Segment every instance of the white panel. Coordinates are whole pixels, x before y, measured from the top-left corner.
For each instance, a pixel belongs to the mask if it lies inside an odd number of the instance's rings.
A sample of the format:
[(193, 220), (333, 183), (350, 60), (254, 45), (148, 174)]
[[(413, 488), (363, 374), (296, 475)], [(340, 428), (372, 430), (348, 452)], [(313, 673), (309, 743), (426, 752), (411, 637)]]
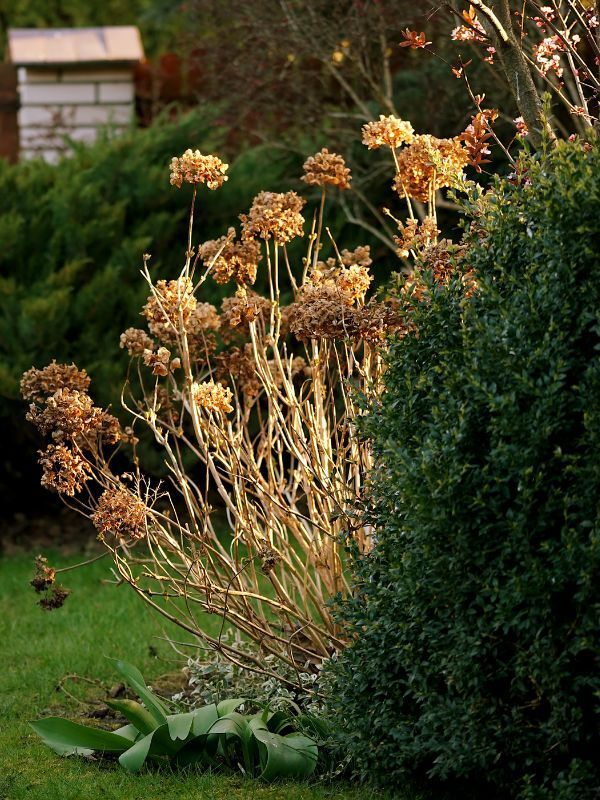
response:
[(109, 83), (99, 83), (99, 100), (102, 104), (106, 102), (113, 103), (131, 103), (134, 98), (134, 88), (131, 82), (113, 82)]
[(87, 104), (96, 102), (96, 88), (94, 84), (82, 84), (50, 83), (46, 84), (22, 85), (20, 89), (21, 103), (25, 105), (48, 104)]

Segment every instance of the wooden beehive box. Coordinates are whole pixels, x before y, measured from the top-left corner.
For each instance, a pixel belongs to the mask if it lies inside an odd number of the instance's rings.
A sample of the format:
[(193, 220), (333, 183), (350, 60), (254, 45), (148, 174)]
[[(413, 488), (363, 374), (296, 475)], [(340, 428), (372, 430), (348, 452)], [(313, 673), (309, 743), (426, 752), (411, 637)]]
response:
[(69, 148), (69, 139), (76, 141), (92, 141), (97, 137), (99, 130), (108, 126), (118, 132), (133, 123), (135, 104), (133, 70), (144, 57), (139, 30), (134, 26), (73, 29), (8, 29), (8, 54), (10, 62), (18, 68), (18, 86), (20, 105), (18, 113), (19, 153), (21, 158), (42, 157), (49, 161), (57, 161)]

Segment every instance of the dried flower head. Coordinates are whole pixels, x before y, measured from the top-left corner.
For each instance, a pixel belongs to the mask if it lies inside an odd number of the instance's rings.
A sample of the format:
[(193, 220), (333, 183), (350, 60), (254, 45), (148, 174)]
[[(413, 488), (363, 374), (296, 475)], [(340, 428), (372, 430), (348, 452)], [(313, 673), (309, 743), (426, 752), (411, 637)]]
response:
[(258, 555), (261, 562), (261, 571), (267, 576), (277, 565), (281, 560), (281, 556), (271, 547), (267, 545), (264, 545), (259, 548)]
[(149, 297), (142, 313), (146, 317), (150, 331), (162, 342), (169, 344), (175, 343), (180, 326), (180, 316), (186, 331), (198, 303), (193, 293), (193, 284), (189, 278), (180, 277), (176, 280), (167, 281), (163, 280), (158, 281), (153, 292)]
[(204, 155), (198, 150), (187, 149), (181, 157), (172, 157), (170, 168), (171, 171), (170, 183), (180, 188), (183, 182), (192, 184), (205, 183), (209, 189), (213, 190), (221, 187), (227, 179), (226, 172), (229, 166), (213, 155)]
[(68, 365), (56, 363), (54, 359), (52, 363), (42, 369), (31, 368), (23, 374), (20, 385), (22, 397), (26, 400), (37, 401), (52, 394), (59, 389), (65, 388), (74, 389), (84, 393), (90, 387), (90, 379), (85, 370), (78, 369), (75, 364)]
[(339, 295), (338, 300), (345, 305), (351, 306), (357, 301), (363, 301), (366, 293), (373, 279), (367, 267), (357, 264), (353, 264), (348, 267), (328, 266), (335, 259), (328, 259), (326, 266), (321, 261), (310, 275), (305, 283), (300, 287), (297, 298), (298, 302), (309, 302), (316, 298), (315, 289), (327, 287), (335, 294)]
[(151, 367), (153, 375), (163, 377), (169, 375), (170, 367), (171, 353), (166, 347), (161, 347), (155, 352), (149, 350), (145, 350), (143, 356), (144, 365)]
[(32, 404), (26, 416), (27, 420), (35, 424), (43, 435), (52, 434), (52, 438), (57, 442), (61, 442), (66, 439), (95, 437), (98, 433), (102, 426), (104, 412), (93, 405), (93, 401), (86, 393), (73, 389), (64, 388), (58, 390), (50, 397), (46, 399), (44, 409)]
[(63, 587), (53, 586), (50, 594), (39, 600), (38, 605), (46, 610), (53, 610), (62, 607), (67, 598), (71, 594), (70, 590)]
[(208, 411), (219, 413), (230, 413), (233, 409), (232, 402), (233, 396), (231, 390), (219, 383), (215, 383), (212, 379), (202, 383), (193, 383), (191, 391), (193, 401), (195, 405)]
[(98, 532), (98, 538), (103, 539), (107, 534), (111, 533), (118, 537), (136, 540), (141, 539), (146, 533), (146, 522), (147, 508), (140, 498), (122, 486), (105, 490), (100, 497), (95, 510), (91, 517), (92, 521)]
[(55, 583), (56, 572), (55, 568), (47, 567), (48, 559), (38, 554), (35, 559), (35, 574), (30, 584), (38, 594), (46, 590)]
[(217, 283), (226, 284), (233, 278), (238, 285), (252, 285), (256, 279), (258, 264), (262, 258), (259, 243), (252, 239), (243, 239), (235, 242), (235, 228), (229, 228), (227, 235), (215, 240), (205, 242), (200, 249), (201, 258), (207, 266), (212, 264), (211, 274)]
[(426, 203), (436, 189), (453, 185), (468, 162), (468, 154), (458, 138), (448, 139), (440, 139), (428, 134), (416, 136), (413, 143), (398, 154), (398, 172), (393, 186), (402, 198), (405, 192), (411, 197)]
[(90, 480), (92, 476), (92, 470), (86, 461), (77, 453), (63, 445), (55, 445), (51, 444), (43, 451), (39, 451), (40, 456), (39, 462), (43, 470), (41, 485), (50, 490), (72, 497), (83, 489), (86, 481)]
[(277, 244), (283, 244), (298, 236), (303, 236), (304, 217), (300, 213), (306, 201), (291, 190), (285, 193), (276, 193), (263, 191), (256, 196), (247, 215), (242, 214), (239, 218), (242, 222), (243, 238), (261, 238), (267, 240), (272, 237)]
[(350, 170), (346, 165), (343, 157), (335, 153), (330, 153), (327, 148), (323, 148), (322, 150), (307, 159), (303, 166), (304, 174), (301, 179), (309, 185), (323, 187), (327, 185), (337, 186), (341, 190), (349, 189), (351, 180)]
[(395, 302), (387, 301), (380, 302), (373, 300), (353, 312), (354, 337), (374, 345), (380, 344), (393, 333), (400, 336), (405, 335), (411, 324), (407, 322), (406, 317)]
[(234, 296), (226, 298), (222, 301), (221, 314), (222, 323), (226, 328), (237, 329), (241, 332), (248, 332), (250, 323), (259, 319), (266, 320), (270, 307), (270, 301), (254, 292), (243, 287), (239, 287)]
[(129, 356), (142, 356), (145, 350), (153, 350), (154, 346), (154, 342), (144, 330), (130, 327), (120, 335), (120, 348), (127, 349)]
[(372, 264), (372, 260), (370, 256), (370, 245), (356, 247), (354, 250), (343, 249), (339, 255), (339, 258), (335, 257), (331, 257), (324, 261), (318, 261), (316, 266), (318, 270), (323, 271), (336, 268), (340, 265), (346, 267), (351, 267), (355, 265), (363, 267), (368, 267)]
[(318, 285), (304, 285), (298, 300), (290, 306), (290, 330), (300, 341), (307, 341), (313, 338), (344, 339), (352, 336), (353, 326), (353, 309), (348, 297), (331, 281)]
[(394, 236), (394, 240), (398, 247), (397, 253), (400, 258), (408, 258), (411, 250), (417, 252), (426, 248), (436, 241), (440, 232), (433, 217), (428, 216), (421, 222), (414, 218), (409, 219), (404, 223), (396, 219), (400, 236)]
[(403, 144), (410, 144), (414, 138), (414, 130), (410, 122), (399, 119), (392, 115), (387, 117), (380, 115), (379, 120), (369, 122), (364, 125), (362, 129), (362, 142), (370, 149), (376, 149), (385, 146), (395, 149), (399, 147)]

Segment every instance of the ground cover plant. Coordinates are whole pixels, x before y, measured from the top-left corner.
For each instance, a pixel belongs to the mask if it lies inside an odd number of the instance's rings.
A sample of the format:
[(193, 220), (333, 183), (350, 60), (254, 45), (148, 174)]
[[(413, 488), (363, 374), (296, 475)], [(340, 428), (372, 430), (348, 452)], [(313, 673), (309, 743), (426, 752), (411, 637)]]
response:
[(315, 740), (299, 732), (291, 712), (272, 711), (267, 707), (252, 715), (239, 713), (247, 700), (243, 698), (230, 698), (202, 706), (192, 711), (177, 712), (173, 703), (168, 703), (149, 689), (140, 671), (126, 662), (116, 660), (113, 665), (125, 682), (139, 696), (139, 701), (130, 699), (107, 699), (106, 704), (127, 719), (127, 724), (113, 731), (101, 731), (94, 727), (78, 724), (63, 718), (47, 717), (31, 723), (32, 729), (59, 755), (91, 756), (96, 752), (104, 754), (119, 754), (119, 764), (130, 772), (139, 772), (148, 761), (171, 762), (178, 767), (194, 765), (214, 770), (225, 764), (235, 768), (239, 765), (245, 775), (268, 782), (292, 778), (307, 779), (314, 772), (318, 758), (318, 746)]
[[(359, 771), (382, 785), (400, 787), (408, 779), (453, 788), (462, 796), (566, 800), (596, 797), (600, 776), (598, 772), (600, 672), (598, 626), (600, 564), (599, 509), (600, 260), (600, 147), (595, 137), (589, 142), (550, 144), (536, 157), (521, 157), (513, 174), (471, 207), (472, 219), (463, 250), (454, 255), (473, 269), (477, 290), (467, 299), (457, 280), (442, 288), (431, 281), (413, 317), (415, 328), (391, 346), (385, 378), (387, 391), (373, 407), (364, 431), (373, 441), (376, 462), (365, 520), (377, 529), (377, 544), (371, 554), (356, 557), (357, 590), (340, 610), (356, 637), (334, 665), (337, 681), (330, 697), (333, 712), (347, 721), (347, 744)], [(429, 282), (431, 262), (424, 261), (422, 275)]]
[[(106, 654), (137, 662), (156, 692), (165, 698), (181, 684), (180, 666), (170, 646), (160, 639), (164, 632), (155, 616), (141, 613), (139, 599), (124, 586), (116, 587), (105, 558), (71, 574), (70, 582), (80, 601), (64, 608), (60, 614), (47, 614), (37, 606), (28, 586), (32, 561), (28, 552), (0, 558), (0, 634), (5, 661), (0, 677), (0, 797), (6, 800), (95, 800), (99, 798), (141, 800), (225, 800), (233, 796), (248, 800), (352, 800), (381, 798), (378, 793), (350, 787), (344, 782), (285, 783), (271, 787), (234, 773), (217, 775), (189, 769), (176, 771), (154, 766), (133, 775), (100, 758), (58, 758), (33, 732), (27, 723), (41, 716), (68, 716), (74, 722), (117, 728), (120, 723), (102, 714), (104, 696), (117, 684), (113, 667)], [(66, 566), (81, 562), (82, 554), (50, 554)], [(55, 690), (60, 682), (73, 697)], [(101, 686), (89, 685), (85, 679), (99, 680)], [(76, 673), (80, 680), (60, 680)], [(215, 622), (207, 618), (207, 628)]]

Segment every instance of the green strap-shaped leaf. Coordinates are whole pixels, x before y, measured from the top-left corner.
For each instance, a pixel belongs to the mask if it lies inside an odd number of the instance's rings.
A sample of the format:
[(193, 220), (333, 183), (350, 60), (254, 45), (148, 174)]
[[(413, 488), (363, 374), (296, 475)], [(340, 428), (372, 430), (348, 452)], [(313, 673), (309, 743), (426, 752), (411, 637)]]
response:
[(154, 717), (149, 710), (136, 701), (127, 699), (121, 700), (107, 700), (106, 703), (109, 707), (119, 712), (134, 725), (139, 732), (145, 735), (151, 732), (157, 728), (158, 724)]
[(141, 769), (149, 753), (155, 730), (138, 741), (119, 757), (119, 762), (124, 768), (130, 772), (136, 772)]
[(186, 740), (190, 733), (195, 717), (195, 712), (189, 712), (167, 716), (167, 724), (170, 737), (173, 741), (178, 740)]
[(78, 724), (64, 719), (49, 717), (29, 723), (33, 729), (50, 748), (62, 755), (68, 755), (76, 753), (88, 755), (95, 750), (105, 752), (122, 752), (131, 747), (131, 740), (118, 734)]
[(134, 725), (128, 724), (112, 732), (123, 737), (133, 742), (141, 735), (138, 729)]
[(218, 703), (217, 708), (218, 716), (223, 717), (235, 711), (242, 704), (247, 701), (247, 698), (235, 698), (233, 699), (227, 699), (222, 701)]
[(192, 727), (192, 735), (197, 736), (207, 734), (210, 729), (219, 717), (217, 707), (214, 703), (200, 708), (193, 712), (194, 716)]
[(160, 725), (165, 724), (167, 715), (169, 712), (169, 707), (148, 688), (141, 673), (136, 667), (121, 660), (109, 659), (114, 664), (115, 668), (131, 688), (135, 691), (155, 720)]
[(277, 779), (306, 779), (312, 774), (316, 766), (318, 755), (318, 747), (313, 740), (301, 734), (294, 733), (283, 736), (271, 732), (257, 724), (251, 724), (252, 734), (259, 743), (261, 770), (259, 777), (267, 782)]

